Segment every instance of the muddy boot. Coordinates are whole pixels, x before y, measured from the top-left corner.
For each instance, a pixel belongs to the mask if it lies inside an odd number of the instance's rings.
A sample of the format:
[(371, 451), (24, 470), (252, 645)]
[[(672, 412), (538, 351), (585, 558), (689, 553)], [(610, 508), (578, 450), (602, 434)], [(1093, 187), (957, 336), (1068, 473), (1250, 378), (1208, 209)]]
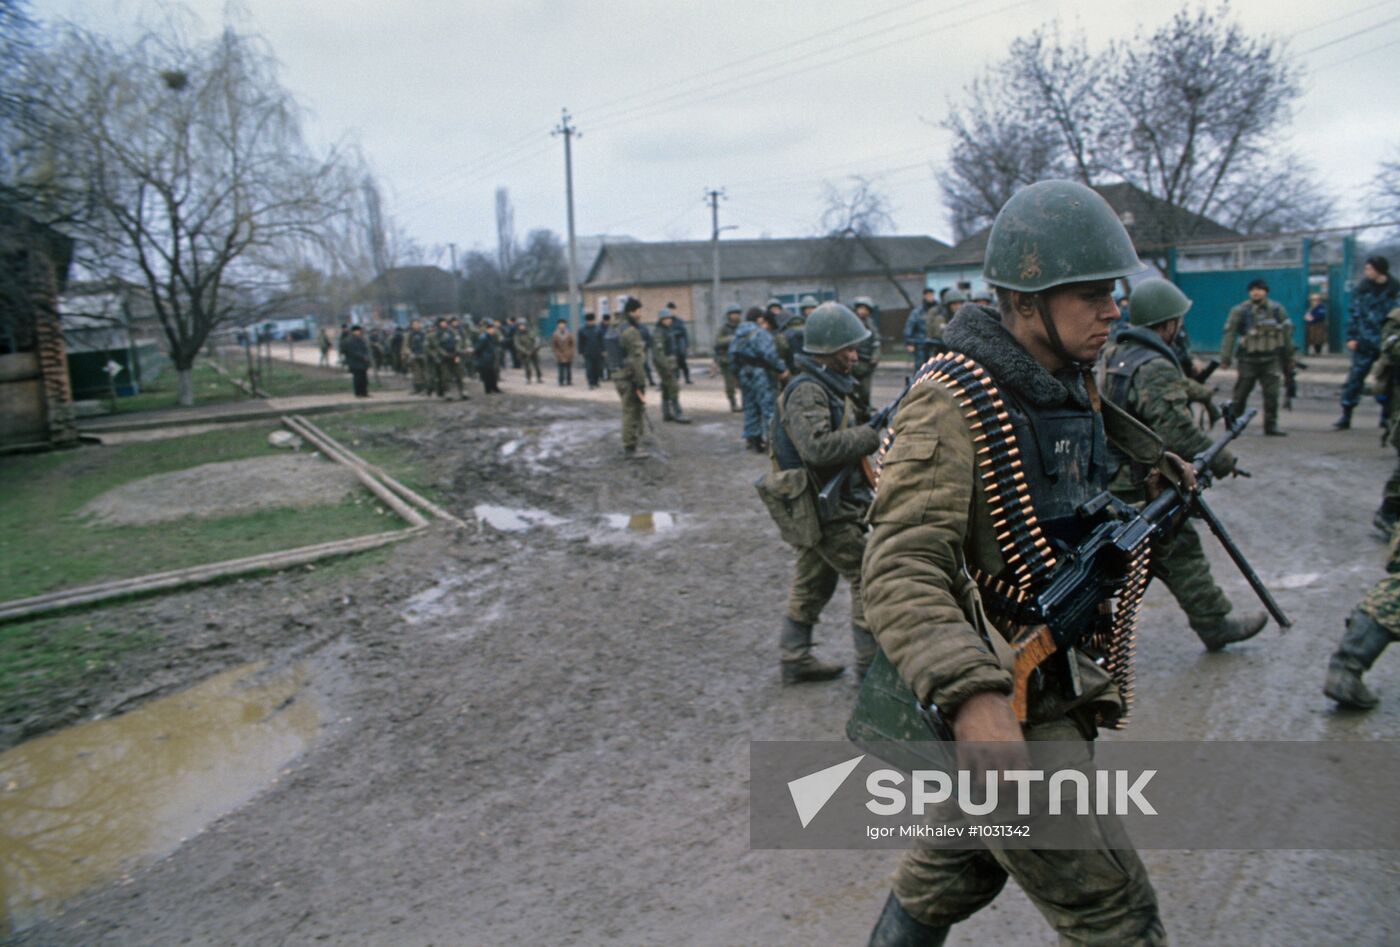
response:
[(1332, 424), (1332, 428), (1338, 431), (1342, 431), (1350, 429), (1352, 416), (1354, 410), (1354, 406), (1349, 406), (1343, 405), (1341, 409), (1342, 412), (1339, 418)]
[(727, 397), (730, 407), (731, 413), (737, 413), (742, 411), (741, 407), (738, 403), (736, 397), (733, 393), (728, 393)]
[(746, 438), (746, 449), (752, 451), (757, 452), (761, 450), (760, 446), (761, 440), (755, 437)]
[(1266, 427), (1264, 433), (1265, 436), (1274, 437), (1285, 437), (1289, 435), (1276, 426), (1271, 427)]
[(852, 631), (855, 660), (855, 671), (857, 682), (863, 682), (867, 671), (878, 650), (878, 646), (876, 640), (870, 631), (852, 623)]
[(1242, 618), (1228, 616), (1211, 626), (1199, 627), (1193, 624), (1192, 628), (1198, 635), (1208, 651), (1219, 651), (1229, 644), (1246, 640), (1253, 637), (1261, 631), (1267, 622), (1267, 615), (1262, 612), (1254, 612)]
[(1354, 610), (1347, 620), (1347, 629), (1336, 651), (1330, 659), (1324, 687), (1324, 694), (1344, 707), (1365, 710), (1375, 707), (1380, 700), (1362, 683), (1361, 675), (1370, 668), (1376, 659), (1392, 640), (1392, 635), (1369, 615), (1358, 608)]
[(868, 942), (869, 947), (942, 947), (946, 940), (949, 930), (948, 926), (934, 927), (918, 922), (902, 908), (895, 894), (891, 892)]
[(674, 399), (670, 402), (671, 406), (672, 421), (681, 424), (689, 424), (693, 422), (688, 418), (683, 415), (678, 399)]
[(811, 654), (812, 642), (812, 626), (786, 617), (780, 640), (783, 684), (791, 684), (829, 680), (843, 673), (844, 666), (822, 662)]
[(645, 459), (650, 456), (646, 451), (639, 448), (635, 447), (624, 447), (623, 451), (625, 460), (640, 460)]
[(661, 399), (662, 413), (662, 419), (666, 422), (670, 422), (675, 420), (672, 414), (671, 400), (667, 399)]
[(1400, 498), (1385, 497), (1382, 504), (1373, 516), (1372, 525), (1388, 540), (1391, 536), (1397, 523), (1400, 519)]

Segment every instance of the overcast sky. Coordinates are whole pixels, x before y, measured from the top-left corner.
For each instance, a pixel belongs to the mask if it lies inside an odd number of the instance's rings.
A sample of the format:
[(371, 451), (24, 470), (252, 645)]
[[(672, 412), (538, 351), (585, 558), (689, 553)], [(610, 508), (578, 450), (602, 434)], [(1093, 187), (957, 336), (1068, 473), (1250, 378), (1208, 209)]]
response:
[[(694, 4), (651, 0), (394, 0), (243, 0), (237, 20), (264, 35), (283, 64), (283, 79), (310, 113), (310, 131), (321, 141), (357, 141), (386, 188), (391, 212), (424, 247), (494, 247), (494, 188), (510, 188), (518, 236), (537, 226), (565, 232), (563, 144), (548, 134), (567, 105), (584, 137), (574, 147), (577, 231), (662, 239), (708, 239), (707, 186), (727, 189), (720, 216), (731, 237), (809, 235), (821, 214), (823, 182), (858, 173), (875, 177), (890, 200), (899, 232), (950, 236), (931, 168), (946, 156), (947, 135), (935, 127), (948, 103), (983, 66), (1002, 56), (1009, 39), (1051, 20), (1086, 31), (1094, 46), (1167, 20), (1176, 6), (1147, 0), (888, 0), (878, 3), (777, 0), (711, 0)], [(1400, 143), (1400, 0), (1341, 0), (1326, 4), (1293, 0), (1235, 0), (1234, 10), (1247, 29), (1283, 37), (1308, 70), (1295, 126), (1278, 142), (1297, 145), (1341, 199), (1341, 223), (1373, 219), (1360, 196), (1380, 160)], [(33, 0), (38, 19), (74, 18), (105, 32), (121, 32), (160, 15), (155, 0), (116, 0), (96, 9), (92, 0)], [(189, 6), (213, 31), (223, 19), (223, 2), (191, 0)]]

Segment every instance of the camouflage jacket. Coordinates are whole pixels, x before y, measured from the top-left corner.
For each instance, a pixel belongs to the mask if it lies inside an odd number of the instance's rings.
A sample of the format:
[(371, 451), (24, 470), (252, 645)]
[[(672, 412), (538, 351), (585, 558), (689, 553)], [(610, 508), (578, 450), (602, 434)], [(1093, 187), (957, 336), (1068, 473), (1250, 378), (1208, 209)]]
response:
[(537, 353), (542, 346), (537, 333), (528, 323), (524, 328), (518, 328), (512, 338), (512, 344), (517, 357), (528, 357)]
[(1267, 299), (1256, 305), (1251, 299), (1240, 303), (1230, 311), (1223, 331), (1220, 358), (1222, 363), (1229, 366), (1238, 344), (1242, 356), (1253, 358), (1278, 356), (1290, 363), (1294, 358), (1293, 326), (1285, 310), (1277, 302)]
[(638, 390), (644, 390), (646, 386), (646, 346), (640, 329), (634, 321), (626, 319), (619, 332), (618, 343), (620, 347), (623, 367), (621, 374), (614, 373), (614, 382), (625, 383)]
[(658, 322), (652, 329), (650, 344), (650, 352), (652, 359), (652, 364), (659, 370), (668, 375), (675, 373), (677, 366), (677, 345), (673, 330), (663, 326)]
[[(891, 424), (896, 440), (884, 456), (877, 492), (867, 519), (872, 525), (863, 564), (863, 594), (867, 619), (884, 652), (917, 696), (950, 713), (969, 697), (983, 691), (1011, 693), (1012, 677), (975, 626), (967, 567), (989, 575), (1001, 575), (1007, 568), (976, 458), (974, 435), (955, 396), (941, 384), (925, 383), (910, 389)], [(944, 339), (950, 349), (968, 354), (987, 370), (1004, 395), (1012, 394), (1047, 411), (1089, 412), (1092, 403), (1082, 380), (1068, 372), (1053, 376), (1033, 360), (1002, 325), (995, 311), (968, 303), (949, 324)], [(1161, 442), (1110, 402), (1103, 402), (1102, 421), (1108, 440), (1140, 464), (1156, 464), (1161, 458)], [(1119, 702), (1107, 673), (1081, 653), (1082, 695), (1074, 704), (1100, 702), (1111, 707)], [(1037, 696), (1031, 708), (1033, 718), (1048, 719), (1069, 709), (1049, 696)]]
[[(1107, 380), (1102, 393), (1159, 436), (1166, 449), (1184, 458), (1191, 458), (1211, 445), (1213, 439), (1198, 427), (1189, 406), (1194, 399), (1192, 386), (1205, 387), (1185, 377), (1171, 348), (1149, 328), (1131, 327), (1119, 334), (1118, 345), (1106, 356)], [(1144, 471), (1123, 462), (1112, 478), (1109, 489), (1133, 503), (1144, 499), (1141, 482)], [(1227, 448), (1218, 454), (1211, 471), (1217, 476), (1224, 476), (1234, 469), (1236, 461)]]
[(737, 325), (732, 325), (727, 321), (720, 327), (715, 337), (714, 346), (714, 360), (726, 371), (732, 370), (729, 358), (729, 347), (737, 329)]
[(1395, 411), (1393, 407), (1400, 395), (1400, 306), (1389, 311), (1379, 330), (1379, 355), (1372, 369), (1371, 382), (1373, 390), (1377, 395), (1388, 398), (1392, 406), (1390, 423), (1382, 440), (1382, 447), (1390, 443), (1400, 447), (1400, 412)]
[(880, 360), (881, 354), (879, 328), (873, 317), (860, 319), (865, 328), (871, 332), (870, 336), (859, 344), (858, 349), (859, 360), (853, 370), (852, 375), (863, 378), (873, 373)]
[(449, 327), (444, 327), (428, 333), (427, 342), (427, 356), (434, 361), (445, 361), (460, 357), (461, 353), (458, 347), (458, 337), (456, 332)]
[[(851, 382), (848, 376), (834, 376), (805, 356), (798, 356), (798, 366), (804, 374), (788, 384), (780, 401), (779, 423), (803, 465), (808, 470), (817, 490), (843, 468), (873, 453), (879, 446), (879, 433), (867, 424), (858, 423), (856, 405), (850, 396)], [(831, 520), (858, 520), (864, 516), (870, 498), (859, 490), (848, 490), (843, 497), (838, 513)], [(839, 421), (833, 425), (833, 414), (839, 414)]]

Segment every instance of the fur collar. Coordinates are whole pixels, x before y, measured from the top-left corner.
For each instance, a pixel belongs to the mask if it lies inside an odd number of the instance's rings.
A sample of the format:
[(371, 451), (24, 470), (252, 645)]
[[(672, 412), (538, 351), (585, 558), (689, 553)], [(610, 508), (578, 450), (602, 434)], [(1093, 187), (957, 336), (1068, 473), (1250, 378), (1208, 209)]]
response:
[(943, 340), (948, 347), (969, 357), (987, 369), (998, 386), (1009, 389), (1037, 408), (1052, 408), (1068, 405), (1087, 409), (1089, 401), (1082, 377), (1071, 369), (1052, 375), (1020, 345), (1002, 323), (999, 313), (991, 308), (969, 303), (960, 308), (944, 331)]
[(842, 398), (850, 396), (855, 387), (855, 379), (849, 375), (842, 375), (827, 368), (805, 354), (797, 354), (794, 360), (795, 364), (806, 374), (819, 381), (822, 385)]
[(1181, 365), (1174, 350), (1149, 328), (1131, 326), (1122, 330), (1117, 337), (1118, 343), (1131, 342), (1149, 348), (1169, 358), (1173, 364), (1180, 369)]

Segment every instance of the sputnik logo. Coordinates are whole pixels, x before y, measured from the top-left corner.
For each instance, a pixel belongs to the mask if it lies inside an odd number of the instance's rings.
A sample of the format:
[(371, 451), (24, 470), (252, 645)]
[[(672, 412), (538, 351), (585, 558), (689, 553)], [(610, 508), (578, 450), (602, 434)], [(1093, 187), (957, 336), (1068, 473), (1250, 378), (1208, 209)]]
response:
[(788, 782), (787, 786), (802, 826), (804, 830), (820, 812), (864, 758), (863, 754), (854, 758)]

